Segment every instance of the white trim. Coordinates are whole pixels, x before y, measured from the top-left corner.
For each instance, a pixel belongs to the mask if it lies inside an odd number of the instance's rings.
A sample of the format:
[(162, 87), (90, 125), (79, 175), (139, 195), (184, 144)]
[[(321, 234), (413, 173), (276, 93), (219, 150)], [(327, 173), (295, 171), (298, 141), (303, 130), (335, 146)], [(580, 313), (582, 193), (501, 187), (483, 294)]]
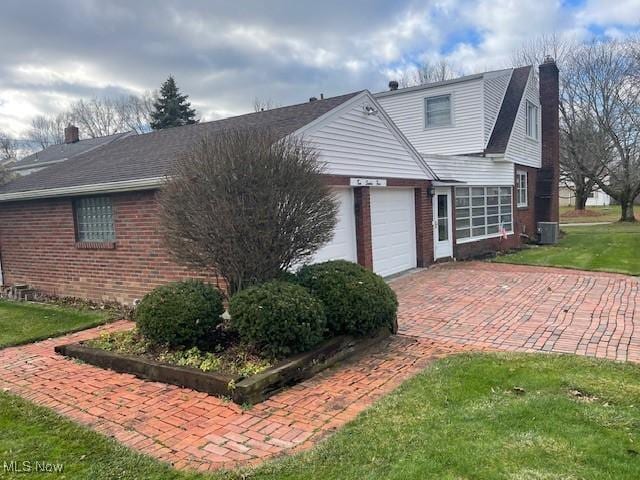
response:
[(155, 189), (164, 184), (166, 177), (152, 177), (154, 178), (141, 179), (107, 183), (57, 188), (25, 191), (26, 192), (19, 192), (0, 194), (0, 202), (20, 200), (59, 197), (76, 196), (103, 193), (112, 193), (142, 190)]
[[(460, 244), (469, 243), (476, 241), (480, 241), (492, 238), (496, 238), (504, 235), (500, 233), (493, 233), (495, 234), (491, 234), (485, 235), (481, 237), (476, 237), (460, 239), (456, 239), (456, 244)], [(506, 232), (507, 236), (511, 236), (514, 235), (514, 230)]]
[[(454, 207), (452, 199), (453, 196), (451, 187), (434, 188), (434, 194), (432, 198), (432, 210), (433, 249), (434, 247), (433, 254), (435, 260), (442, 258), (453, 258), (454, 254), (453, 241), (453, 223)], [(444, 241), (440, 241), (438, 238), (439, 234), (438, 217), (438, 209), (437, 196), (440, 195), (447, 195), (447, 214), (448, 238)], [(438, 255), (438, 244), (443, 244), (445, 241), (448, 245), (448, 249), (445, 255)]]
[[(525, 138), (529, 140), (533, 141), (537, 143), (539, 139), (540, 133), (539, 134), (540, 126), (540, 110), (539, 106), (535, 104), (528, 99), (525, 98)], [(536, 136), (529, 135), (529, 106), (535, 108), (535, 113), (536, 121), (535, 130)]]

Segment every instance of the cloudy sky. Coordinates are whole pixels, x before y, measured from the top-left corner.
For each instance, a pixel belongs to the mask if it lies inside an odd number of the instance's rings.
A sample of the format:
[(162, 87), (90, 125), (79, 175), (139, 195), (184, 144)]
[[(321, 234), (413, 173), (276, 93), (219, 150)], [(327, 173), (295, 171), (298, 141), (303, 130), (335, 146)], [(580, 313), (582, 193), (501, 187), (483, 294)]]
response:
[(304, 101), (321, 92), (328, 96), (365, 88), (378, 92), (386, 88), (387, 81), (418, 62), (445, 57), (466, 73), (508, 66), (512, 51), (524, 42), (544, 33), (583, 38), (594, 36), (620, 37), (640, 30), (640, 0), (483, 0), (477, 1), (325, 0), (321, 1), (291, 0), (234, 1), (84, 0), (57, 1), (3, 0), (0, 9), (0, 128), (22, 137), (34, 115), (56, 113), (78, 98), (136, 93), (156, 89), (169, 74), (173, 74), (182, 90), (190, 96), (201, 117), (210, 120), (251, 111), (255, 97), (282, 105)]

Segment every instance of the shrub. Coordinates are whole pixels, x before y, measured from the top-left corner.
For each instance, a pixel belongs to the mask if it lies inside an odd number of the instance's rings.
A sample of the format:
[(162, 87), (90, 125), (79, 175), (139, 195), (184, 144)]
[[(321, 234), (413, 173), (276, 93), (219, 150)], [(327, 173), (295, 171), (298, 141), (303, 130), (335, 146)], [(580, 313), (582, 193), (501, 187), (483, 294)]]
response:
[(139, 330), (145, 338), (157, 345), (180, 346), (190, 347), (199, 344), (212, 337), (216, 328), (223, 320), (219, 317), (224, 311), (221, 293), (214, 287), (197, 280), (190, 280), (182, 282), (172, 283), (155, 289), (144, 297), (135, 311), (135, 318)]
[(298, 282), (324, 303), (329, 332), (333, 335), (345, 334), (364, 335), (372, 333), (385, 325), (395, 332), (398, 302), (395, 293), (381, 277), (357, 264), (345, 261), (337, 260), (303, 267), (298, 273)]
[(279, 281), (273, 281), (246, 289), (234, 295), (230, 302), (231, 324), (238, 332), (242, 340), (254, 345), (264, 353), (276, 357), (281, 357), (307, 350), (322, 340), (325, 329), (326, 320), (322, 304), (300, 285)]

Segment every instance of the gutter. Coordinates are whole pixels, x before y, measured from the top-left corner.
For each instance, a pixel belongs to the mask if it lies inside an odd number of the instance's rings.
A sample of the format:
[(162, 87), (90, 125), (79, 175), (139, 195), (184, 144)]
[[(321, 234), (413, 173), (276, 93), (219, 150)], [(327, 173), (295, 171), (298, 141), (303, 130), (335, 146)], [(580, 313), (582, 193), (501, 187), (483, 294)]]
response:
[(141, 179), (104, 183), (77, 186), (16, 192), (0, 194), (0, 202), (49, 198), (75, 196), (102, 193), (112, 193), (143, 190), (156, 189), (160, 187), (165, 183), (166, 176)]

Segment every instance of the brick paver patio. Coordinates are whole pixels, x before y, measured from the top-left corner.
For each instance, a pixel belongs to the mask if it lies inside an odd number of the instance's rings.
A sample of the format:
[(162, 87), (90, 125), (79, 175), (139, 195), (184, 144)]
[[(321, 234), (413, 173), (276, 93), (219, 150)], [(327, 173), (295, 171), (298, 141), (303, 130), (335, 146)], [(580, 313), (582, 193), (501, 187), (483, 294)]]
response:
[(423, 368), (434, 358), (464, 350), (495, 349), (576, 353), (622, 360), (640, 361), (640, 314), (636, 309), (639, 281), (631, 277), (554, 269), (478, 263), (441, 265), (393, 280), (400, 302), (400, 334), (369, 353), (280, 393), (247, 411), (219, 398), (181, 388), (142, 380), (68, 360), (54, 353), (55, 345), (97, 336), (101, 331), (130, 328), (131, 322), (121, 322), (56, 339), (0, 351), (0, 387), (58, 412), (143, 452), (182, 468), (206, 470), (255, 463), (290, 450), (307, 448), (325, 435), (353, 419), (359, 412)]

